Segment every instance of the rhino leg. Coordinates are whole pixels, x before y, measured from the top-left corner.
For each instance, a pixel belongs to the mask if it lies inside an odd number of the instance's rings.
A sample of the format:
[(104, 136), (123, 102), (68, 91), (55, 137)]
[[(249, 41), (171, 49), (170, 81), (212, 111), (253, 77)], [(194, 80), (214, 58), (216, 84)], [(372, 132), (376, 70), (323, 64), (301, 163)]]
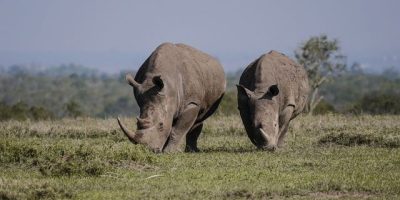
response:
[(172, 152), (181, 151), (180, 147), (182, 146), (182, 139), (189, 131), (191, 129), (197, 118), (199, 110), (198, 106), (194, 104), (189, 104), (186, 108), (178, 117), (173, 127), (167, 143), (164, 149), (164, 152)]
[(287, 106), (280, 115), (279, 118), (280, 130), (279, 130), (278, 147), (282, 147), (284, 144), (284, 139), (285, 139), (289, 124), (290, 120), (291, 120), (294, 109), (294, 107), (292, 106)]
[(198, 123), (197, 125), (196, 123), (186, 136), (186, 146), (185, 151), (188, 152), (199, 152), (199, 150), (197, 147), (197, 140), (200, 134), (203, 127), (203, 123)]

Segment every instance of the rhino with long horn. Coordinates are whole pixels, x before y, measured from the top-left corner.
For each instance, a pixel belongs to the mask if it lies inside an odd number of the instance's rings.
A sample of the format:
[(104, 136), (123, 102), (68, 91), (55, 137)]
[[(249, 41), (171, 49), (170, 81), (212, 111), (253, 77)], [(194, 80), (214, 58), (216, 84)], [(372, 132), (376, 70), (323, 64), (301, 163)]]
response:
[(164, 43), (157, 48), (142, 65), (134, 78), (129, 74), (126, 75), (126, 80), (133, 88), (135, 98), (140, 108), (140, 115), (137, 119), (137, 128), (136, 132), (130, 131), (122, 122), (118, 117), (118, 122), (122, 130), (132, 143), (145, 145), (156, 152), (170, 152), (181, 151), (181, 146), (186, 138), (186, 151), (198, 151), (197, 144), (197, 140), (201, 132), (203, 125), (203, 121), (215, 112), (224, 94), (226, 85), (225, 76), (223, 69), (219, 62), (214, 58), (194, 48), (184, 44), (178, 44)]
[(276, 51), (272, 51), (263, 55), (247, 66), (240, 78), (239, 85), (237, 85), (238, 95), (238, 106), (242, 120), (249, 138), (253, 144), (262, 149), (273, 151), (284, 144), (284, 139), (289, 126), (289, 122), (301, 113), (306, 105), (309, 93), (309, 86), (307, 74), (304, 68), (286, 56)]

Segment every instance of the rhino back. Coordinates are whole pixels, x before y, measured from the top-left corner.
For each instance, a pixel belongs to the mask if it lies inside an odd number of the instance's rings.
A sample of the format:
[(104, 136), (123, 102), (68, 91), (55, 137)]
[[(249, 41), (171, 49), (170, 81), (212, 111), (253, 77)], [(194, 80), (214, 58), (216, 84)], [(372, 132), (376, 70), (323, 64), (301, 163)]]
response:
[[(180, 50), (183, 58), (179, 69), (184, 78), (184, 87), (185, 95), (190, 96), (196, 96), (209, 105), (213, 103), (224, 93), (226, 85), (225, 75), (223, 69), (221, 65), (216, 59), (211, 56), (200, 51), (192, 47), (182, 44), (177, 44), (177, 46)], [(200, 94), (204, 92), (204, 95)]]
[(295, 109), (293, 117), (297, 116), (301, 112), (302, 112), (306, 104), (308, 98), (309, 90), (308, 79), (307, 74), (304, 68), (283, 54), (275, 51), (272, 51), (267, 54), (262, 55), (262, 56), (248, 66), (243, 73), (240, 79), (240, 84), (253, 91), (257, 94), (263, 94), (272, 85), (277, 84), (280, 91), (278, 95), (278, 99), (281, 110), (290, 104), (295, 104)]
[(180, 105), (184, 106), (189, 103), (193, 102), (197, 104), (201, 107), (201, 110), (207, 111), (212, 105), (216, 101), (223, 95), (226, 86), (225, 79), (225, 75), (222, 67), (216, 59), (194, 48), (187, 45), (181, 44), (164, 43), (158, 47), (150, 56), (140, 68), (135, 78), (135, 80), (141, 83), (150, 77), (156, 74), (161, 75), (162, 79), (175, 88), (179, 96)]

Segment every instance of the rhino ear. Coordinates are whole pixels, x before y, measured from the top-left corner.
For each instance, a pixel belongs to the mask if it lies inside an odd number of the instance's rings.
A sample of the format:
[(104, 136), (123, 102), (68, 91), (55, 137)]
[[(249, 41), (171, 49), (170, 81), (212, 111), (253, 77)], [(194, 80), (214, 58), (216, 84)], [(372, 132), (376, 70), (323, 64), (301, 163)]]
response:
[(156, 76), (154, 76), (152, 80), (155, 85), (158, 89), (158, 90), (162, 90), (164, 86), (164, 84), (163, 80), (162, 80), (160, 75)]
[(269, 87), (267, 92), (263, 95), (263, 98), (273, 99), (271, 98), (279, 94), (279, 89), (277, 85), (275, 85), (277, 84), (273, 85)]
[(137, 89), (141, 87), (141, 85), (135, 81), (133, 77), (131, 76), (133, 75), (127, 74), (126, 75), (126, 79), (129, 84), (130, 85), (135, 88)]
[(238, 94), (241, 96), (245, 96), (249, 98), (251, 98), (253, 96), (253, 92), (246, 88), (242, 85), (236, 85), (237, 87)]

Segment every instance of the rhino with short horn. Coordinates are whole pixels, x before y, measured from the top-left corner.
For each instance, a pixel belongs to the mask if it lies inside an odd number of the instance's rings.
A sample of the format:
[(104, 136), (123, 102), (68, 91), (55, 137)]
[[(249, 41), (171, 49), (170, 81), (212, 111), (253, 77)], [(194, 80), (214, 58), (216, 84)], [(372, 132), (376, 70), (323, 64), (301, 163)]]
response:
[(186, 151), (198, 151), (197, 144), (197, 140), (201, 132), (203, 125), (203, 121), (215, 112), (224, 94), (226, 85), (225, 76), (223, 69), (219, 62), (211, 56), (185, 44), (178, 44), (164, 43), (159, 46), (147, 59), (142, 65), (134, 78), (127, 73), (126, 79), (133, 88), (135, 98), (140, 108), (140, 115), (137, 119), (137, 128), (136, 132), (130, 131), (122, 122), (118, 117), (118, 122), (122, 130), (132, 143), (145, 145), (156, 152), (172, 152), (181, 151), (181, 147), (185, 136), (186, 138)]
[(307, 73), (304, 68), (283, 54), (275, 51), (272, 51), (263, 55), (246, 67), (240, 78), (239, 84), (237, 88), (238, 107), (240, 115), (249, 138), (253, 144), (262, 149), (273, 151), (284, 144), (284, 139), (288, 128), (289, 122), (301, 113), (305, 107), (308, 99), (309, 91), (309, 87)]

